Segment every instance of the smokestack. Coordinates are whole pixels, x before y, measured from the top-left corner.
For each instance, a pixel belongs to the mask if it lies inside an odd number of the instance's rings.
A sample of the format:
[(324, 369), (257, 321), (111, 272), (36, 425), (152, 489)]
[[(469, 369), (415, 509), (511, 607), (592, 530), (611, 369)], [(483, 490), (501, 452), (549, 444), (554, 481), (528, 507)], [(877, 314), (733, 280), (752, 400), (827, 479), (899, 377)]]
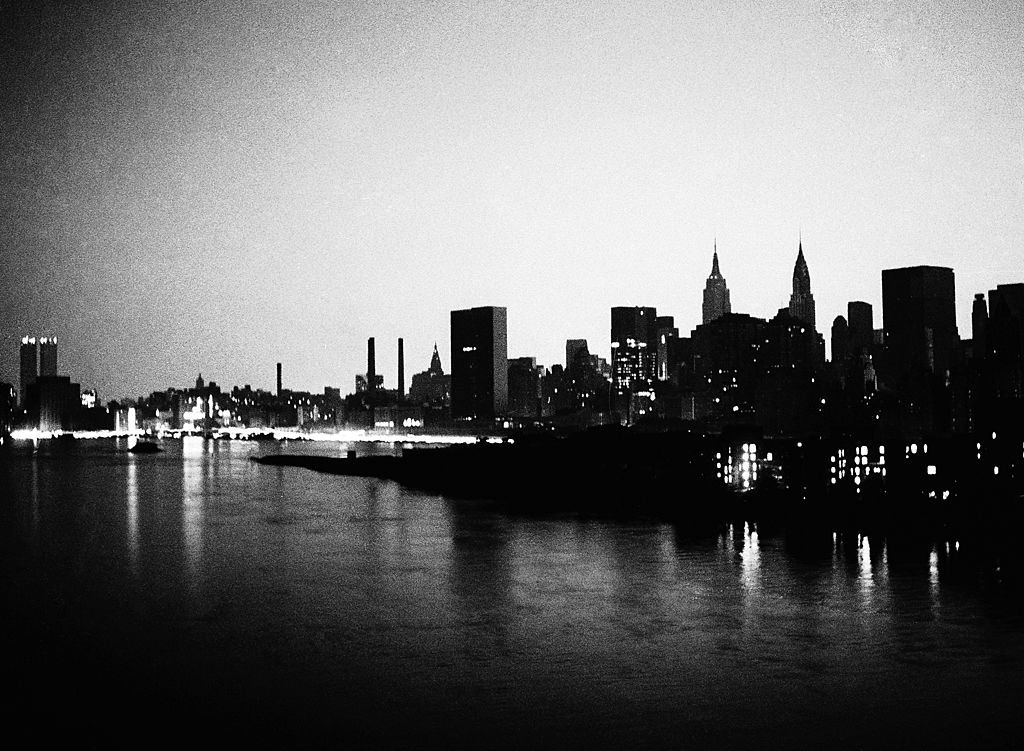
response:
[(278, 362), (276, 366), (277, 378), (277, 396), (280, 397), (282, 393), (282, 363)]
[(367, 389), (371, 392), (375, 391), (376, 383), (375, 358), (375, 341), (374, 337), (369, 337), (367, 345)]
[(405, 394), (404, 352), (404, 340), (400, 337), (398, 340), (398, 394), (399, 398), (403, 398)]

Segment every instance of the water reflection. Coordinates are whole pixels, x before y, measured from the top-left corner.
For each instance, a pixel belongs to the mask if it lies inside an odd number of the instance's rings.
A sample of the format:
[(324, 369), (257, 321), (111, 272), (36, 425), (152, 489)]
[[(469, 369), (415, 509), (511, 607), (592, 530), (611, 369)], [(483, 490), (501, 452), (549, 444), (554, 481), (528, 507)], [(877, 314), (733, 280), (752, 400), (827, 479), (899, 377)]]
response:
[(756, 593), (760, 587), (760, 570), (761, 560), (758, 533), (755, 525), (744, 522), (743, 547), (741, 554), (741, 581), (746, 591), (750, 593)]
[(138, 459), (135, 454), (128, 454), (128, 459), (126, 479), (126, 519), (127, 533), (126, 538), (130, 568), (133, 575), (137, 575), (138, 571), (139, 547), (139, 522), (138, 518), (139, 508), (138, 469), (137, 463)]
[[(182, 529), (184, 537), (188, 577), (191, 584), (195, 585), (199, 579), (202, 553), (203, 535), (205, 479), (204, 470), (211, 470), (214, 461), (213, 457), (203, 456), (207, 441), (201, 437), (187, 436), (182, 439), (183, 493)], [(213, 441), (209, 441), (209, 452), (213, 451)]]

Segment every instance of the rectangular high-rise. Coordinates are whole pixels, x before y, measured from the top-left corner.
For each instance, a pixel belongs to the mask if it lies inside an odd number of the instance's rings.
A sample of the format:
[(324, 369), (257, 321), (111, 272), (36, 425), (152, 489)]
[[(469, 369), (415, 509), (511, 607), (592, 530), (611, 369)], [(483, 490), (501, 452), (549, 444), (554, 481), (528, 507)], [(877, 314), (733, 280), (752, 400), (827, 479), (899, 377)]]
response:
[(44, 377), (57, 376), (58, 359), (57, 358), (57, 336), (51, 337), (41, 337), (39, 340), (39, 375)]
[(22, 337), (20, 351), (20, 368), (19, 403), (24, 407), (28, 394), (29, 387), (34, 384), (39, 374), (38, 357), (38, 343), (35, 337)]
[(463, 310), (451, 311), (451, 417), (458, 419), (492, 418), (505, 414), (507, 410), (507, 378), (508, 372), (507, 349), (507, 313), (504, 307), (487, 306)]
[(855, 355), (860, 355), (871, 349), (873, 342), (873, 309), (869, 303), (861, 301), (848, 301), (847, 315), (851, 353)]
[(897, 383), (913, 375), (928, 373), (943, 376), (949, 368), (951, 355), (959, 340), (956, 323), (954, 271), (950, 268), (925, 266), (882, 270), (884, 344), (887, 376), (890, 382)]
[(611, 311), (612, 386), (617, 396), (650, 390), (656, 375), (657, 349), (658, 345), (656, 308), (651, 307), (613, 307)]

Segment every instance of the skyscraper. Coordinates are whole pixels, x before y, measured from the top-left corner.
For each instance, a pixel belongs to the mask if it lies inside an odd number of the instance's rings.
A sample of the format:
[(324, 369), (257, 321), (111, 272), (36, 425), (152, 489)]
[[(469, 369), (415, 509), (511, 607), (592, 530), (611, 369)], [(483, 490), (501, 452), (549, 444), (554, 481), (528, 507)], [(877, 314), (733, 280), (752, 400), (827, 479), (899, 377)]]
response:
[(51, 337), (41, 337), (39, 340), (39, 376), (56, 376), (58, 372), (57, 343), (57, 336)]
[(715, 241), (712, 270), (707, 280), (703, 296), (703, 310), (702, 323), (706, 324), (722, 316), (731, 312), (730, 294), (724, 278), (720, 272), (717, 251), (717, 243)]
[(19, 395), (20, 405), (25, 406), (29, 387), (35, 383), (39, 373), (38, 362), (38, 345), (36, 337), (22, 337), (20, 352), (20, 374)]
[(861, 301), (850, 301), (848, 305), (848, 313), (847, 317), (849, 328), (851, 354), (860, 355), (870, 350), (873, 344), (873, 309), (869, 303)]
[(640, 391), (649, 391), (654, 381), (657, 355), (657, 313), (654, 307), (613, 307), (611, 311), (612, 382), (615, 395), (619, 397)]
[(948, 370), (951, 352), (959, 339), (956, 323), (954, 273), (951, 268), (924, 266), (882, 270), (883, 316), (887, 376), (890, 381), (898, 381), (913, 372), (943, 374)]
[(809, 273), (802, 249), (802, 239), (798, 246), (798, 254), (793, 273), (793, 284), (792, 293), (789, 304), (789, 312), (791, 316), (809, 324), (812, 329), (816, 329), (815, 320), (815, 305), (812, 293)]
[(451, 312), (451, 417), (458, 419), (493, 418), (506, 413), (508, 396), (507, 313), (504, 307), (487, 306)]
[(581, 350), (588, 349), (587, 339), (566, 339), (566, 349), (565, 368), (567, 369), (571, 367), (576, 357), (577, 352)]

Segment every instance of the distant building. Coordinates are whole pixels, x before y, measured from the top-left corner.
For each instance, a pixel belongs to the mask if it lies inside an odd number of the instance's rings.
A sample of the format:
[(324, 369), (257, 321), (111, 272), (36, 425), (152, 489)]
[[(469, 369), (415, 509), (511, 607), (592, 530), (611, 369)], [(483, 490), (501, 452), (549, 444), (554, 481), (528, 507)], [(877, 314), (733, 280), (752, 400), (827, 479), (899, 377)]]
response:
[(914, 373), (944, 374), (948, 370), (952, 351), (959, 339), (956, 323), (954, 271), (950, 268), (925, 266), (882, 270), (883, 301), (883, 318), (886, 376), (893, 381), (899, 381)]
[(706, 324), (724, 315), (731, 313), (730, 295), (724, 278), (720, 273), (716, 242), (714, 248), (712, 270), (707, 280), (703, 295), (702, 323)]
[(746, 314), (731, 313), (695, 328), (691, 336), (692, 359), (693, 363), (691, 405), (690, 411), (683, 414), (716, 429), (729, 424), (751, 424), (755, 422), (755, 404), (761, 373), (759, 361), (761, 347), (764, 345), (766, 321)]
[(831, 359), (833, 364), (838, 368), (845, 368), (846, 364), (850, 357), (851, 339), (849, 326), (846, 318), (840, 315), (834, 319), (831, 330)]
[(540, 417), (541, 379), (536, 366), (536, 358), (528, 357), (508, 359), (508, 412), (509, 416), (531, 420)]
[(71, 382), (68, 376), (39, 376), (28, 389), (26, 406), (28, 425), (44, 432), (69, 431), (77, 428), (77, 416), (81, 408), (80, 389), (79, 384)]
[(504, 307), (487, 306), (451, 312), (451, 412), (454, 419), (494, 418), (506, 413), (508, 393), (507, 330), (507, 313)]
[(612, 387), (617, 409), (629, 420), (634, 395), (650, 396), (653, 392), (657, 354), (657, 310), (652, 307), (613, 307), (611, 313)]
[(866, 352), (870, 352), (874, 345), (873, 328), (873, 309), (869, 303), (861, 301), (849, 301), (847, 308), (847, 321), (849, 329), (850, 345), (850, 354), (857, 356), (862, 355)]
[(51, 337), (41, 337), (39, 340), (39, 376), (58, 376), (57, 336)]
[(789, 313), (792, 317), (805, 322), (814, 330), (816, 326), (815, 315), (815, 304), (811, 289), (809, 272), (802, 248), (802, 239), (798, 246), (798, 254), (793, 273), (793, 287), (788, 309)]
[(26, 336), (21, 339), (20, 356), (19, 402), (24, 409), (27, 402), (27, 390), (35, 381), (39, 374), (38, 357), (38, 343), (36, 338)]
[(14, 385), (7, 383), (0, 383), (0, 435), (8, 434), (14, 429), (16, 410), (16, 391)]
[(883, 385), (894, 392), (899, 402), (900, 422), (903, 430), (913, 435), (948, 430), (951, 423), (949, 383), (949, 374), (959, 339), (956, 323), (954, 274), (951, 268), (924, 266), (882, 270), (884, 356), (879, 375)]
[(409, 403), (440, 408), (445, 408), (450, 404), (451, 381), (450, 376), (445, 374), (442, 367), (436, 343), (428, 370), (413, 375), (408, 396)]
[(658, 316), (656, 320), (656, 335), (657, 339), (655, 372), (657, 380), (662, 381), (669, 380), (671, 342), (678, 338), (679, 332), (674, 323), (674, 318), (670, 316)]
[(565, 368), (568, 369), (570, 367), (579, 351), (588, 349), (588, 344), (586, 339), (566, 339), (565, 355)]

